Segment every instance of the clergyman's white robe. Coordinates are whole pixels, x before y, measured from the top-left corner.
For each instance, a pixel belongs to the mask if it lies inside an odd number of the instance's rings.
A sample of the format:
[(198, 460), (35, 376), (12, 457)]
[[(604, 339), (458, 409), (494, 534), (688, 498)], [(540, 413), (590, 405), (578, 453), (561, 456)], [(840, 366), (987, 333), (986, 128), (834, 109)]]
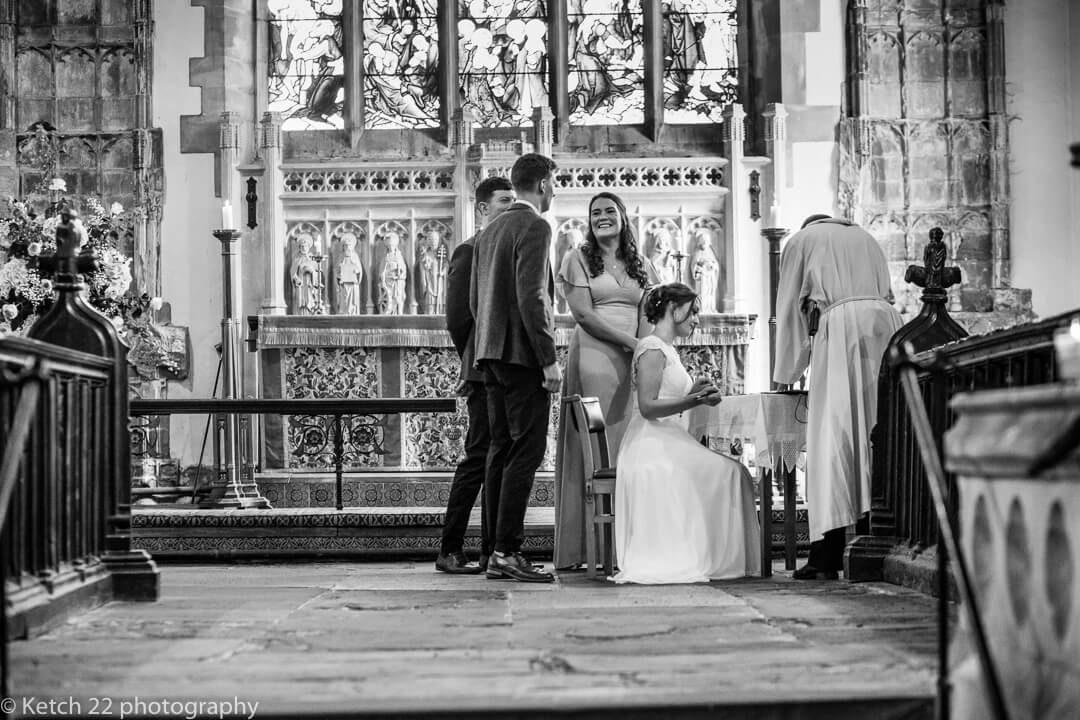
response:
[[(806, 490), (811, 540), (820, 540), (826, 531), (850, 525), (870, 509), (870, 432), (876, 420), (878, 376), (883, 355), (891, 336), (902, 326), (901, 315), (892, 307), (889, 271), (883, 249), (868, 232), (844, 220), (828, 219), (815, 222), (791, 236), (782, 252), (777, 303), (776, 362), (773, 379), (779, 383), (794, 384), (810, 364), (806, 461)], [(804, 302), (814, 301), (821, 310), (818, 330), (811, 345)]]

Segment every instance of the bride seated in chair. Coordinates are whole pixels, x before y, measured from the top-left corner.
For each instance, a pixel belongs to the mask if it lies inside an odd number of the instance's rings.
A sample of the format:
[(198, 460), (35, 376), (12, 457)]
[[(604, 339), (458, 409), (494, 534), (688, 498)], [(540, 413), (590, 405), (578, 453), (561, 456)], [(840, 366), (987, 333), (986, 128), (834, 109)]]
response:
[(721, 394), (708, 380), (693, 380), (684, 367), (674, 346), (675, 339), (689, 336), (697, 326), (700, 307), (696, 293), (683, 283), (670, 283), (653, 288), (645, 302), (646, 319), (656, 327), (652, 333), (638, 341), (632, 362), (633, 411), (616, 461), (617, 477), (615, 496), (615, 543), (619, 569), (614, 582), (653, 584), (701, 582), (757, 574), (760, 569), (761, 556), (752, 477), (741, 463), (704, 447), (687, 432), (688, 410), (700, 404), (718, 405)]

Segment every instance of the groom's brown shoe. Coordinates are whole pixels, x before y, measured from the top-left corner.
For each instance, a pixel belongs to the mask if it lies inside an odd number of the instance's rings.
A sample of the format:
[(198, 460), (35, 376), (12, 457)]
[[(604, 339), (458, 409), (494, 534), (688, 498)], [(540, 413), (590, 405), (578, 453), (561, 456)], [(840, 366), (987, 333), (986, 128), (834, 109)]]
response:
[(553, 575), (533, 565), (519, 553), (504, 555), (494, 553), (489, 557), (485, 576), (490, 579), (499, 579), (508, 578), (522, 582), (545, 583), (554, 581)]

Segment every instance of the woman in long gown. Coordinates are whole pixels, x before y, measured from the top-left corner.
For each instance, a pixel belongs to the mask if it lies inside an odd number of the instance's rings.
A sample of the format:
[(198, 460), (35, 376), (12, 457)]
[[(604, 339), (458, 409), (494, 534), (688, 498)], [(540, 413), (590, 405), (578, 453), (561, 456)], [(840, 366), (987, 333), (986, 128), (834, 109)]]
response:
[(653, 584), (704, 582), (714, 579), (735, 578), (759, 572), (761, 559), (752, 477), (741, 463), (704, 447), (687, 432), (688, 410), (700, 404), (716, 405), (722, 400), (719, 392), (708, 380), (691, 380), (673, 345), (676, 338), (688, 336), (697, 325), (699, 308), (696, 293), (683, 283), (672, 283), (653, 289), (644, 304), (647, 318), (656, 328), (638, 342), (633, 358), (634, 409), (618, 454), (615, 502), (615, 543), (618, 568), (614, 582)]
[[(585, 243), (565, 255), (558, 276), (561, 291), (577, 324), (569, 346), (561, 391), (563, 396), (576, 394), (598, 397), (606, 424), (610, 451), (614, 458), (630, 414), (630, 362), (639, 332), (638, 304), (646, 287), (657, 282), (656, 273), (651, 264), (639, 251), (628, 221), (625, 205), (616, 194), (602, 192), (591, 198)], [(560, 417), (556, 455), (555, 486), (555, 536), (554, 567), (561, 569), (571, 568), (585, 562), (584, 472), (581, 450), (569, 419)]]

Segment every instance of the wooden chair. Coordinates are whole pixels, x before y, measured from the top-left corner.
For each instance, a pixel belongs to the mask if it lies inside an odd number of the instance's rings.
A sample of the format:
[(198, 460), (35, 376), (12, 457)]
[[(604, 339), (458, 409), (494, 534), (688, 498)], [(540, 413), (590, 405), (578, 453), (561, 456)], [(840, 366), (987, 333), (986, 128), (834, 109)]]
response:
[(598, 551), (603, 559), (604, 578), (614, 573), (614, 500), (616, 471), (609, 455), (605, 424), (598, 398), (572, 395), (563, 399), (563, 416), (571, 419), (582, 451), (585, 481), (584, 486), (584, 509), (586, 528), (586, 577), (595, 577)]

